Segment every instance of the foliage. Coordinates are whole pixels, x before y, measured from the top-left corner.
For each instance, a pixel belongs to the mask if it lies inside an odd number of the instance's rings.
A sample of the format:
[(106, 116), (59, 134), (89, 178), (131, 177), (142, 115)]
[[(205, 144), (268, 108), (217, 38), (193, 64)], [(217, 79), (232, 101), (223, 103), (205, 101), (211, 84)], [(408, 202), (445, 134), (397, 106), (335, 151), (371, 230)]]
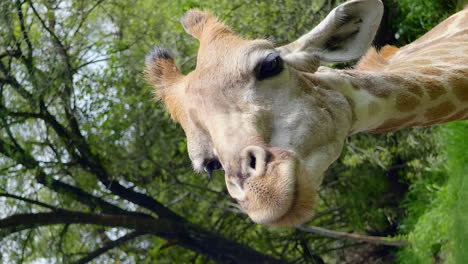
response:
[[(443, 143), (441, 147), (447, 158), (446, 163), (437, 166), (439, 170), (450, 176), (447, 182), (437, 185), (432, 180), (425, 184), (418, 183), (414, 189), (410, 190), (408, 197), (419, 196), (425, 192), (427, 198), (423, 200), (423, 204), (412, 199), (408, 199), (407, 207), (409, 214), (408, 218), (405, 222), (413, 221), (408, 237), (412, 245), (400, 253), (401, 263), (428, 263), (441, 260), (447, 263), (463, 263), (467, 258), (467, 249), (468, 234), (463, 226), (467, 225), (466, 204), (467, 193), (466, 186), (466, 174), (468, 170), (467, 164), (468, 152), (466, 136), (468, 132), (468, 122), (457, 122), (440, 127), (436, 137)], [(417, 190), (423, 186), (426, 190)], [(429, 177), (434, 176), (429, 173)]]
[[(235, 248), (241, 248), (244, 255), (260, 253), (296, 263), (358, 263), (356, 255), (371, 255), (374, 262), (393, 263), (395, 249), (329, 238), (295, 229), (275, 229), (253, 224), (228, 197), (221, 172), (212, 180), (192, 173), (182, 130), (172, 122), (160, 104), (153, 101), (151, 89), (142, 78), (145, 55), (155, 44), (170, 47), (183, 71), (187, 72), (194, 67), (197, 44), (180, 26), (179, 19), (186, 10), (195, 7), (209, 9), (245, 37), (268, 37), (281, 45), (308, 31), (342, 0), (311, 1), (274, 0), (270, 1), (228, 0), (123, 1), (15, 0), (0, 3), (0, 218), (23, 213), (47, 212), (63, 218), (69, 214), (98, 218), (105, 215), (128, 217), (143, 225), (148, 217), (153, 223), (143, 229), (122, 224), (114, 216), (112, 226), (97, 222), (93, 225), (67, 223), (60, 225), (36, 227), (4, 237), (9, 229), (0, 229), (0, 262), (37, 263), (68, 263), (78, 261), (114, 241), (121, 241), (104, 254), (93, 259), (95, 263), (121, 262), (126, 263), (206, 263), (214, 259), (212, 248), (228, 245), (222, 253), (227, 256)], [(330, 168), (320, 193), (321, 201), (316, 215), (308, 224), (336, 230), (382, 236), (408, 237), (412, 246), (398, 252), (399, 259), (408, 263), (427, 263), (439, 257), (457, 263), (466, 258), (466, 208), (463, 174), (466, 170), (465, 123), (457, 123), (436, 133), (430, 128), (409, 130), (383, 135), (360, 134), (351, 137), (341, 158)], [(388, 31), (397, 32), (398, 42), (403, 45), (416, 38), (453, 12), (455, 4), (439, 0), (427, 1), (384, 1), (398, 11)], [(200, 248), (195, 240), (209, 237), (212, 243)]]
[(390, 4), (391, 5), (397, 4), (401, 14), (393, 21), (394, 32), (396, 32), (395, 36), (399, 45), (403, 45), (411, 42), (420, 37), (438, 23), (451, 15), (457, 6), (457, 0), (435, 0), (431, 1), (419, 0), (400, 0)]

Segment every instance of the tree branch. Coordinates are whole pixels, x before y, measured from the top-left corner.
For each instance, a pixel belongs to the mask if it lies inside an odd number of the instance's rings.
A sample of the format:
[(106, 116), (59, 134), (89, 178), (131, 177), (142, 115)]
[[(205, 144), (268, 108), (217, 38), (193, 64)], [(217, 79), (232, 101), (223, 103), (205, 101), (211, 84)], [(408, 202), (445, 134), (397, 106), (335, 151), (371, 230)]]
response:
[(77, 34), (88, 17), (96, 7), (97, 7), (105, 0), (99, 0), (88, 10), (85, 13), (80, 21), (80, 22), (74, 32), (73, 35)]
[(0, 192), (0, 197), (6, 197), (11, 198), (22, 201), (28, 203), (33, 204), (46, 208), (50, 209), (54, 211), (58, 210), (58, 208), (54, 206), (48, 204), (35, 200), (30, 199), (15, 195), (4, 192)]
[[(36, 9), (30, 0), (27, 0), (33, 12), (43, 27), (51, 36), (59, 47), (59, 54), (64, 55), (67, 57), (68, 57), (67, 52), (67, 50), (60, 39), (55, 33), (54, 31), (47, 26), (45, 22), (37, 11)], [(71, 66), (67, 60), (66, 63), (67, 69), (71, 69)]]
[(120, 208), (100, 198), (94, 196), (86, 192), (81, 189), (54, 179), (54, 178), (44, 172), (39, 166), (38, 162), (21, 148), (7, 143), (0, 139), (0, 153), (12, 159), (21, 164), (26, 168), (31, 170), (35, 169), (37, 170), (37, 174), (36, 178), (38, 182), (44, 185), (54, 191), (65, 195), (87, 206), (93, 210), (99, 210), (108, 213), (117, 213), (129, 215), (144, 215), (146, 214), (130, 212)]
[[(137, 192), (125, 187), (118, 182), (113, 180), (104, 166), (103, 166), (99, 156), (93, 153), (86, 139), (81, 135), (77, 120), (69, 110), (65, 109), (66, 115), (72, 129), (72, 131), (67, 130), (63, 125), (58, 122), (55, 118), (47, 109), (43, 101), (39, 102), (40, 114), (31, 113), (29, 117), (40, 118), (50, 125), (61, 139), (64, 141), (65, 146), (72, 157), (76, 159), (83, 167), (95, 175), (102, 184), (114, 194), (122, 198), (140, 206), (146, 208), (162, 217), (169, 217), (176, 221), (184, 219), (153, 198), (145, 194)], [(22, 88), (20, 84), (10, 76), (5, 81), (12, 85), (24, 97), (28, 99), (32, 102), (32, 95)], [(43, 26), (57, 42), (61, 48), (65, 48), (53, 31), (47, 27), (30, 0), (28, 0), (35, 14)], [(16, 113), (24, 115), (27, 113)], [(68, 56), (66, 53), (61, 55)], [(0, 78), (0, 83), (3, 81)]]
[[(101, 165), (100, 158), (92, 153), (86, 141), (81, 134), (77, 135), (66, 130), (47, 110), (44, 105), (41, 104), (41, 114), (34, 113), (12, 112), (13, 115), (24, 117), (40, 118), (46, 122), (51, 126), (61, 139), (65, 141), (65, 144), (70, 153), (86, 169), (86, 168), (98, 178), (102, 184), (113, 193), (120, 197), (150, 210), (163, 217), (169, 217), (175, 220), (182, 220), (182, 218), (178, 215), (151, 197), (127, 188), (123, 186), (117, 181), (111, 180), (106, 169)], [(23, 151), (21, 149), (19, 157), (23, 159), (18, 161), (31, 169), (38, 167), (37, 161), (30, 157)], [(80, 152), (81, 157), (69, 147), (73, 146)], [(13, 147), (8, 147), (4, 144), (4, 149), (16, 149)], [(0, 142), (0, 152), (4, 152), (1, 147), (2, 142)], [(39, 182), (45, 184), (43, 180)]]
[(179, 245), (204, 255), (211, 259), (220, 263), (248, 263), (269, 264), (284, 263), (284, 262), (262, 254), (253, 249), (210, 232), (204, 230), (192, 224), (176, 222), (165, 218), (158, 218), (124, 215), (102, 214), (87, 213), (64, 210), (60, 210), (54, 212), (30, 214), (17, 214), (0, 220), (0, 239), (17, 232), (28, 229), (59, 224), (89, 224), (113, 227), (118, 227), (132, 229), (142, 233), (152, 234), (174, 242)]
[(297, 229), (304, 232), (313, 233), (318, 235), (336, 239), (341, 239), (354, 241), (367, 242), (367, 243), (398, 247), (407, 246), (408, 242), (400, 240), (395, 240), (390, 238), (384, 237), (371, 236), (363, 235), (356, 234), (330, 230), (324, 228), (313, 226), (298, 226)]
[(110, 250), (123, 244), (124, 243), (137, 237), (145, 234), (146, 233), (135, 231), (134, 231), (119, 238), (113, 241), (111, 241), (107, 243), (102, 247), (90, 253), (86, 256), (82, 258), (75, 262), (75, 264), (83, 264), (88, 262), (96, 258)]
[(23, 16), (22, 6), (24, 2), (17, 0), (16, 3), (17, 13), (20, 23), (21, 32), (24, 39), (28, 48), (28, 53), (27, 57), (24, 57), (24, 56), (20, 51), (21, 57), (24, 61), (30, 72), (32, 72), (33, 56), (33, 50), (31, 42), (29, 38), (28, 33), (26, 29), (24, 15)]
[[(2, 239), (8, 235), (28, 229), (45, 226), (60, 224), (92, 224), (104, 226), (120, 227), (132, 229), (142, 230), (146, 229), (155, 232), (161, 232), (163, 233), (168, 230), (171, 230), (168, 221), (165, 221), (149, 217), (124, 215), (102, 214), (87, 213), (64, 210), (59, 210), (54, 212), (26, 214), (16, 214), (0, 220), (0, 239)], [(147, 229), (150, 225), (151, 229)]]

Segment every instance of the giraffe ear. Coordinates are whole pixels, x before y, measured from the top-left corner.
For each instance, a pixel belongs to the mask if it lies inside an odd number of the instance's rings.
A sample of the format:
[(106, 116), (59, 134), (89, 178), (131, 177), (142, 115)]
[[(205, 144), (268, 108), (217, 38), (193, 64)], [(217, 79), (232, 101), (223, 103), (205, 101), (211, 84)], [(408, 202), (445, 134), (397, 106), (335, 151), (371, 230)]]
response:
[(147, 55), (146, 59), (146, 63), (145, 76), (147, 81), (155, 87), (155, 93), (158, 98), (162, 98), (164, 100), (168, 93), (168, 92), (173, 85), (184, 77), (175, 64), (173, 59), (171, 55), (167, 50), (157, 47), (155, 47), (151, 53)]
[(364, 54), (370, 46), (378, 28), (383, 14), (383, 3), (379, 0), (353, 0), (342, 4), (332, 10), (328, 16), (318, 25), (311, 31), (290, 44), (280, 47), (279, 49), (284, 60), (293, 64), (298, 63), (305, 64), (300, 60), (309, 60), (313, 59), (328, 62), (339, 62), (352, 60), (358, 58)]
[(218, 20), (207, 11), (202, 11), (198, 9), (191, 9), (185, 13), (185, 15), (181, 18), (181, 22), (186, 32), (190, 34), (197, 39), (201, 41), (205, 34), (205, 36), (222, 33), (231, 33), (231, 31), (228, 27)]

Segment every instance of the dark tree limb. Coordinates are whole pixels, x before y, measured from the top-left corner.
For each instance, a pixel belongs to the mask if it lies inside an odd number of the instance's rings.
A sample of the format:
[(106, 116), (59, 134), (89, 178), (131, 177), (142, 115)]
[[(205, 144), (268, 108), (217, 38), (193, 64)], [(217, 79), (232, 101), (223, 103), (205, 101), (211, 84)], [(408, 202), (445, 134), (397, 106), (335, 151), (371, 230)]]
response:
[(4, 192), (0, 192), (0, 197), (4, 197), (11, 198), (22, 201), (27, 203), (36, 205), (53, 210), (54, 211), (58, 209), (57, 207), (51, 205), (35, 200), (30, 199), (15, 195)]
[(17, 14), (19, 19), (22, 36), (26, 44), (28, 49), (27, 52), (27, 56), (25, 56), (20, 52), (21, 57), (25, 63), (28, 68), (28, 69), (31, 73), (32, 69), (33, 59), (33, 47), (28, 35), (28, 32), (25, 25), (25, 20), (24, 15), (22, 10), (22, 6), (24, 2), (17, 0), (16, 2)]
[(166, 222), (156, 219), (147, 217), (123, 215), (101, 214), (87, 213), (64, 210), (58, 210), (58, 211), (42, 213), (16, 214), (0, 220), (0, 239), (14, 233), (33, 228), (59, 224), (92, 224), (105, 226), (129, 228), (130, 229), (137, 229), (155, 225), (151, 230), (158, 232), (163, 232), (163, 230), (170, 230), (168, 225)]
[[(68, 57), (67, 50), (65, 46), (60, 39), (56, 34), (51, 28), (47, 26), (45, 22), (37, 11), (33, 4), (30, 0), (27, 0), (34, 14), (41, 24), (44, 29), (48, 32), (53, 39), (55, 43), (59, 46), (58, 50), (60, 55), (65, 55), (63, 56)], [(67, 69), (71, 69), (71, 64), (70, 66), (69, 61), (66, 61), (66, 63)]]
[(30, 214), (17, 214), (0, 220), (0, 239), (14, 233), (33, 228), (61, 224), (88, 224), (104, 226), (125, 228), (148, 234), (152, 234), (168, 240), (173, 241), (179, 245), (204, 255), (213, 260), (223, 264), (234, 263), (270, 263), (275, 264), (284, 262), (262, 254), (248, 247), (213, 233), (203, 230), (198, 227), (188, 223), (175, 222), (164, 218), (153, 218), (137, 216), (87, 213), (64, 210), (60, 210), (54, 212)]
[[(49, 113), (45, 106), (41, 103), (40, 105), (41, 111), (40, 113), (11, 112), (12, 115), (17, 116), (35, 118), (39, 118), (43, 120), (52, 127), (57, 134), (64, 142), (66, 147), (71, 155), (85, 168), (96, 176), (102, 184), (114, 194), (124, 199), (134, 203), (151, 211), (163, 217), (169, 217), (175, 220), (181, 220), (182, 218), (154, 199), (148, 196), (125, 187), (116, 181), (112, 180), (107, 171), (102, 165), (99, 157), (92, 152), (85, 138), (80, 133), (72, 132), (68, 130), (56, 120), (54, 116)], [(32, 157), (25, 162), (20, 162), (24, 164), (27, 163), (31, 169), (37, 166), (37, 162), (29, 163), (32, 162)], [(75, 149), (79, 150), (80, 155), (74, 150)], [(79, 130), (77, 126), (74, 130)]]
[(113, 241), (111, 241), (107, 243), (102, 247), (95, 250), (84, 257), (75, 262), (75, 264), (83, 264), (88, 262), (96, 258), (110, 250), (123, 244), (126, 242), (144, 234), (143, 232), (134, 231), (119, 238)]
[[(35, 118), (39, 118), (43, 120), (52, 127), (59, 137), (64, 143), (66, 148), (72, 157), (82, 166), (97, 177), (102, 184), (114, 194), (126, 200), (148, 209), (162, 217), (169, 217), (175, 220), (182, 220), (182, 218), (159, 202), (146, 194), (140, 193), (125, 187), (118, 182), (113, 180), (106, 168), (102, 164), (100, 157), (92, 152), (87, 140), (83, 136), (80, 131), (78, 123), (72, 112), (66, 109), (66, 115), (71, 127), (71, 131), (65, 128), (48, 110), (43, 101), (39, 102), (40, 113), (31, 113), (30, 117)], [(5, 82), (13, 86), (21, 95), (32, 103), (34, 102), (32, 95), (21, 87), (16, 79), (9, 75), (8, 78), (3, 80)], [(58, 37), (45, 23), (29, 0), (28, 1), (35, 14), (43, 26), (57, 42), (60, 48), (66, 49)], [(26, 113), (18, 113), (16, 114), (26, 115)], [(66, 53), (61, 55), (68, 57)], [(0, 63), (0, 71), (2, 69)], [(0, 84), (2, 81), (0, 78)]]
[(99, 210), (106, 213), (135, 214), (144, 214), (129, 212), (100, 198), (94, 196), (74, 186), (67, 184), (55, 179), (41, 170), (37, 161), (27, 154), (24, 150), (17, 146), (12, 145), (0, 140), (0, 153), (12, 159), (21, 164), (26, 168), (32, 170), (36, 169), (37, 176), (36, 177), (37, 181), (54, 191), (65, 195), (87, 206), (93, 210)]
[[(11, 113), (17, 116), (36, 118), (40, 118), (50, 125), (62, 140), (64, 140), (69, 149), (72, 146), (76, 147), (81, 155), (80, 158), (77, 153), (72, 150), (71, 154), (76, 153), (75, 157), (81, 165), (88, 169), (92, 173), (98, 177), (102, 184), (114, 194), (122, 198), (148, 209), (157, 214), (163, 217), (169, 217), (175, 220), (182, 220), (182, 218), (154, 199), (148, 196), (125, 187), (116, 181), (111, 180), (106, 169), (101, 165), (100, 158), (93, 154), (86, 141), (81, 134), (71, 133), (56, 120), (47, 110), (44, 105), (41, 104), (41, 113)], [(16, 153), (20, 152), (20, 155), (14, 154), (21, 160), (16, 160), (28, 168), (31, 169), (38, 167), (37, 161), (36, 161), (22, 150), (18, 150), (14, 151), (15, 148), (5, 146), (4, 149), (10, 149)], [(4, 152), (1, 148), (0, 144), (0, 152)], [(44, 184), (43, 180), (39, 181)]]

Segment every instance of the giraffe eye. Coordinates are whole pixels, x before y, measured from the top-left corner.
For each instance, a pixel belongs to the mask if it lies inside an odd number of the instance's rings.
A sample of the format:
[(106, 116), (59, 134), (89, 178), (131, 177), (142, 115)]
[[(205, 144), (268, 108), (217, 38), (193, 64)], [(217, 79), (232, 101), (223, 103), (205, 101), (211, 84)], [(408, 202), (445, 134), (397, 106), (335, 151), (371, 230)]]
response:
[(271, 53), (265, 57), (265, 59), (258, 64), (256, 68), (256, 77), (258, 80), (262, 80), (277, 75), (282, 72), (283, 68), (283, 62), (279, 54), (275, 52), (276, 53)]
[(207, 161), (205, 162), (206, 166), (205, 164), (204, 169), (207, 174), (210, 180), (212, 178), (213, 172), (213, 171), (218, 170), (222, 170), (223, 168), (221, 164), (218, 159), (213, 159), (209, 161)]

